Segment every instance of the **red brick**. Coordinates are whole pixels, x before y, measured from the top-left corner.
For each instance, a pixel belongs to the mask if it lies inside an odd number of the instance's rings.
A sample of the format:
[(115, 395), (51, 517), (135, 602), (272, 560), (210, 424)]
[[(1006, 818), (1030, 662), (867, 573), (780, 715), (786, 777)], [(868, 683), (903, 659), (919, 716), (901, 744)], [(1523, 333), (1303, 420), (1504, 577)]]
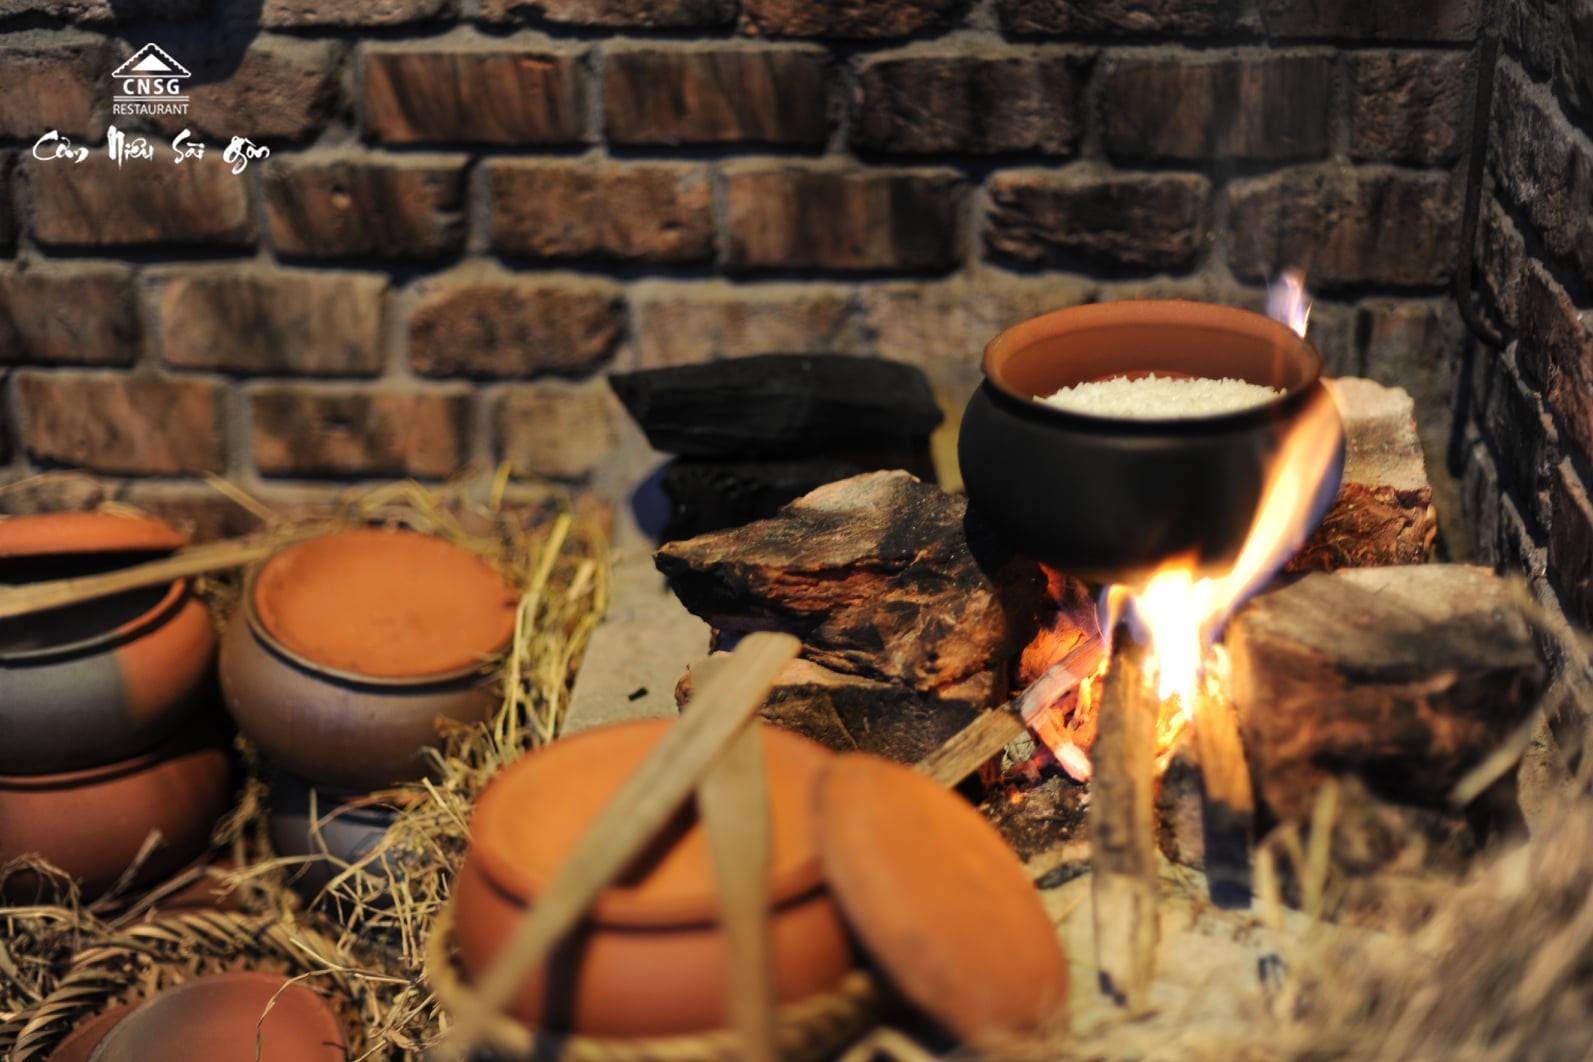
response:
[(1085, 83), (1091, 59), (1086, 54), (1071, 51), (1023, 49), (985, 55), (900, 53), (871, 57), (863, 64), (857, 92), (857, 122), (852, 141), (860, 148), (885, 152), (994, 154), (1027, 152), (1063, 156), (1075, 153), (1086, 123)]
[(1483, 198), (1480, 210), (1478, 245), (1475, 252), (1476, 279), (1492, 309), (1484, 312), (1508, 331), (1514, 332), (1518, 326), (1518, 288), (1522, 281), (1525, 257), (1525, 241), (1514, 222), (1494, 198), (1490, 195)]
[(120, 167), (101, 151), (80, 162), (27, 160), (26, 170), (34, 204), (34, 235), (42, 245), (79, 247), (160, 245), (248, 247), (254, 240), (246, 174), (234, 174), (219, 152), (206, 151), (205, 157), (172, 164), (169, 148), (152, 138), (156, 153), (151, 160), (128, 160)]
[(738, 5), (736, 0), (481, 0), (479, 17), (482, 21), (495, 24), (544, 21), (553, 25), (587, 27), (668, 29), (723, 27), (735, 22)]
[(278, 255), (317, 258), (364, 257), (423, 259), (454, 255), (464, 244), (464, 156), (311, 154), (271, 160), (264, 182), (266, 217), (272, 244)]
[(630, 289), (632, 328), (640, 369), (676, 366), (734, 357), (772, 353), (866, 353), (849, 289), (808, 283), (737, 285), (716, 279), (711, 281), (644, 281)]
[(865, 332), (871, 339), (872, 351), (881, 357), (922, 367), (938, 391), (959, 410), (981, 381), (980, 355), (985, 345), (1007, 327), (1050, 311), (1091, 301), (1096, 291), (1093, 283), (1069, 276), (1018, 277), (986, 270), (984, 275), (972, 280), (961, 276), (945, 282), (897, 282), (868, 286), (859, 295)]
[(361, 387), (306, 384), (257, 385), (248, 393), (252, 420), (252, 448), (258, 470), (264, 475), (301, 476), (410, 476), (441, 479), (456, 472), (467, 462), (471, 395), (463, 390), (404, 392)]
[(728, 269), (943, 270), (953, 268), (960, 259), (962, 219), (968, 190), (964, 177), (951, 170), (843, 170), (794, 164), (771, 167), (766, 163), (750, 161), (726, 164), (729, 245), (725, 261)]
[(579, 144), (586, 136), (589, 87), (580, 52), (506, 48), (474, 43), (451, 46), (368, 47), (363, 61), (362, 126), (366, 135), (387, 143), (446, 142), (527, 145)]
[(391, 26), (451, 17), (457, 9), (457, 0), (250, 0), (259, 8), (258, 21), (265, 28), (293, 28), (331, 26), (364, 27)]
[(709, 173), (706, 165), (683, 163), (625, 163), (549, 160), (500, 160), (487, 165), (492, 201), (491, 238), (494, 248), (507, 254), (549, 259), (583, 258), (682, 263), (712, 261), (716, 244)]
[(30, 371), (19, 374), (17, 381), (23, 445), (37, 459), (84, 467), (98, 472), (125, 474), (191, 475), (222, 470), (218, 405), (221, 389), (211, 382), (138, 374), (64, 371), (47, 373)]
[(1562, 437), (1585, 463), (1593, 463), (1593, 334), (1585, 326), (1580, 329), (1577, 346), (1554, 351), (1549, 376), (1546, 404), (1554, 415)]
[(1552, 520), (1548, 537), (1548, 557), (1555, 570), (1556, 583), (1562, 591), (1572, 618), (1583, 630), (1593, 627), (1593, 507), (1586, 488), (1568, 460), (1560, 464), (1551, 490)]
[(989, 256), (1027, 264), (1128, 271), (1183, 271), (1194, 267), (1204, 237), (1210, 182), (1196, 174), (1129, 175), (1088, 171), (1011, 170), (994, 174), (988, 185), (989, 205), (983, 242)]
[(603, 381), (576, 382), (549, 380), (514, 387), (504, 396), (497, 412), (496, 425), (501, 457), (517, 475), (570, 481), (585, 479), (596, 473), (615, 450), (624, 413)]
[(866, 39), (904, 36), (945, 24), (961, 5), (955, 0), (896, 0), (886, 3), (875, 0), (742, 0), (746, 31), (753, 35)]
[(756, 144), (822, 147), (828, 135), (826, 53), (812, 46), (748, 47), (743, 45), (609, 46), (604, 56), (604, 126), (608, 142), (621, 145)]
[(170, 275), (161, 294), (161, 342), (165, 362), (176, 367), (212, 369), (231, 373), (372, 376), (380, 371), (383, 361), (381, 342), (386, 277), (360, 274), (212, 268)]
[(1593, 338), (1566, 291), (1540, 262), (1528, 259), (1523, 270), (1519, 290), (1520, 324), (1518, 361), (1527, 384), (1540, 391), (1548, 388), (1553, 366), (1563, 358), (1593, 351)]
[(1500, 370), (1482, 409), (1473, 414), (1479, 420), (1497, 455), (1497, 466), (1519, 498), (1536, 499), (1549, 483), (1554, 465), (1558, 459), (1557, 448), (1558, 433), (1537, 392), (1524, 384), (1507, 352), (1497, 356)]
[(440, 279), (423, 283), (409, 319), (410, 362), (415, 371), (426, 375), (516, 378), (546, 373), (579, 374), (592, 371), (610, 356), (623, 328), (623, 304), (617, 284), (590, 279), (535, 277), (489, 277), (478, 280)]
[(1466, 79), (1469, 57), (1461, 53), (1403, 52), (1354, 53), (1349, 60), (1352, 82), (1351, 153), (1355, 158), (1420, 165), (1448, 164), (1458, 158), (1463, 143), (1462, 126), (1468, 117)]
[(1385, 0), (1264, 0), (1261, 12), (1264, 30), (1268, 38), (1326, 38), (1350, 40), (1407, 40), (1415, 42), (1442, 41), (1470, 42), (1477, 33), (1481, 0), (1410, 0), (1393, 4)]
[(1452, 271), (1459, 208), (1448, 175), (1323, 166), (1294, 168), (1261, 177), (1231, 183), (1228, 260), (1237, 277), (1261, 281), (1287, 266), (1304, 267), (1316, 287), (1365, 284), (1436, 287), (1447, 282)]
[(69, 30), (33, 31), (0, 35), (0, 102), (0, 139), (20, 139), (30, 144), (52, 130), (67, 138), (95, 140), (105, 131), (110, 69), (114, 68), (114, 52), (106, 39)]
[(0, 272), (0, 362), (131, 365), (140, 355), (142, 335), (133, 270), (116, 266), (87, 267), (40, 265), (21, 271)]
[(258, 37), (241, 56), (221, 43), (210, 45), (207, 51), (184, 50), (180, 58), (195, 73), (195, 79), (185, 87), (191, 100), (186, 114), (161, 116), (155, 121), (170, 136), (187, 128), (206, 143), (206, 153), (222, 154), (233, 136), (244, 136), (275, 151), (280, 143), (313, 139), (339, 107), (341, 67), (348, 50), (339, 42), (302, 40), (282, 37)]
[(159, 483), (132, 481), (117, 492), (117, 500), (161, 519), (175, 527), (195, 543), (231, 538), (261, 530), (263, 522), (258, 515), (208, 484)]
[(1109, 156), (1120, 160), (1192, 162), (1215, 158), (1270, 161), (1317, 158), (1327, 155), (1333, 60), (1329, 53), (1257, 54), (1211, 57), (1204, 52), (1164, 51), (1151, 56), (1113, 59), (1106, 65), (1102, 102), (1103, 145)]
[(1560, 266), (1579, 274), (1584, 284), (1593, 288), (1593, 190), (1593, 149), (1589, 149), (1587, 137), (1578, 135), (1546, 88), (1531, 84), (1518, 69), (1502, 64), (1495, 86), (1494, 109), (1490, 137), (1490, 162), (1496, 173), (1501, 196), (1517, 206)]
[(125, 23), (142, 21), (177, 22), (192, 19), (203, 13), (204, 0), (0, 0), (0, 18), (26, 14), (42, 14), (61, 21), (80, 24)]
[(1016, 36), (1105, 35), (1121, 36), (1170, 35), (1201, 37), (1232, 32), (1239, 27), (1244, 6), (1228, 0), (1163, 0), (1148, 4), (1140, 0), (1092, 0), (1087, 4), (1075, 0), (996, 0), (1002, 31)]

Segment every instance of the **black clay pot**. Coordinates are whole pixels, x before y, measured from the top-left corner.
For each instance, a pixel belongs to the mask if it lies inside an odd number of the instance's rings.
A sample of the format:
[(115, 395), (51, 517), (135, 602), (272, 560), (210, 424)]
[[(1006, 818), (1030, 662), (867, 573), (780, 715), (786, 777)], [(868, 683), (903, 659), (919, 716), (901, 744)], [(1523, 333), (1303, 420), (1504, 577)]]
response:
[[(1020, 323), (997, 336), (984, 350), (984, 382), (965, 410), (959, 441), (960, 468), (972, 507), (1020, 550), (1043, 563), (1092, 582), (1138, 584), (1169, 558), (1189, 555), (1201, 574), (1219, 575), (1232, 564), (1253, 522), (1268, 471), (1282, 440), (1306, 413), (1332, 401), (1320, 379), (1321, 360), (1312, 346), (1282, 324), (1241, 309), (1184, 301), (1122, 301), (1064, 309)], [(1285, 390), (1283, 395), (1261, 406), (1238, 412), (1180, 419), (1134, 420), (1069, 413), (1035, 399), (1085, 381), (1149, 373), (1217, 378), (1230, 377)], [(1326, 510), (1338, 490), (1343, 455), (1342, 431), (1326, 443), (1338, 450), (1313, 498), (1312, 526)]]

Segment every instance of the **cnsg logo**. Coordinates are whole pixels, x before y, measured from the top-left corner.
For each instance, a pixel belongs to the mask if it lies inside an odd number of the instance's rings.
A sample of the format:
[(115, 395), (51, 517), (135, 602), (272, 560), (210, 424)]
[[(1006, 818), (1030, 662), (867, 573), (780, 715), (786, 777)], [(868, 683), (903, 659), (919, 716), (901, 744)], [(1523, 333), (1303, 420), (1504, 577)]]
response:
[(192, 76), (190, 72), (157, 45), (149, 42), (113, 72), (112, 77), (117, 93), (113, 98), (113, 113), (119, 115), (146, 115), (187, 114), (188, 98), (184, 93), (183, 80)]

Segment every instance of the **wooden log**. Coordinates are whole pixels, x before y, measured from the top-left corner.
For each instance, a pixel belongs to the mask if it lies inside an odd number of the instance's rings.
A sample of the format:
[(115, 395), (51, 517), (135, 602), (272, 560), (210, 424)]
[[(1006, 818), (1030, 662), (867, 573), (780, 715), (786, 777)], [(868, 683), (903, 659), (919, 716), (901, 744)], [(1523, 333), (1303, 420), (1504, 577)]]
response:
[(1531, 709), (1545, 676), (1542, 657), (1506, 583), (1485, 569), (1456, 565), (1419, 565), (1313, 574), (1254, 597), (1231, 622), (1225, 640), (1231, 660), (1231, 688), (1258, 797), (1274, 817), (1303, 820), (1311, 813), (1319, 786), (1330, 775), (1356, 775), (1383, 800), (1440, 808), (1456, 782), (1506, 740)]
[(1414, 402), (1405, 390), (1354, 377), (1326, 381), (1340, 411), (1345, 433), (1346, 453), (1342, 484), (1335, 501), (1312, 536), (1286, 567), (1290, 572), (1332, 571), (1344, 568), (1420, 564), (1431, 560), (1437, 529), (1431, 489), (1413, 413)]
[(1222, 907), (1248, 907), (1251, 892), (1250, 847), (1253, 839), (1255, 806), (1251, 779), (1233, 707), (1223, 687), (1215, 677), (1208, 675), (1194, 696), (1194, 735), (1201, 773), (1203, 858), (1211, 901)]
[(1137, 1012), (1145, 1006), (1154, 972), (1158, 935), (1154, 765), (1159, 698), (1146, 667), (1146, 651), (1124, 627), (1115, 632), (1111, 666), (1106, 679), (1092, 754), (1094, 772), (1089, 819), (1093, 876), (1092, 891), (1097, 971), (1102, 992)]

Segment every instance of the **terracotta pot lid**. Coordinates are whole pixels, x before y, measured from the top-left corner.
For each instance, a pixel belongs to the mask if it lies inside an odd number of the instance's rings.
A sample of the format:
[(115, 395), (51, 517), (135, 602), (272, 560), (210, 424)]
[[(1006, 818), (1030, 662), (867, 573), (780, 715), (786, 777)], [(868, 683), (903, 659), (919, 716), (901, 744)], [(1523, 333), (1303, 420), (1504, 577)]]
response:
[(325, 1001), (313, 991), (278, 975), (247, 971), (205, 976), (168, 988), (134, 1010), (106, 1032), (93, 1056), (96, 1062), (158, 1062), (180, 1058), (204, 1059), (208, 1062), (301, 1062), (343, 1062), (348, 1055), (341, 1021)]
[(906, 997), (964, 1041), (976, 1044), (993, 1037), (1037, 1031), (1056, 1015), (1067, 995), (1068, 971), (1057, 932), (1019, 861), (996, 830), (965, 801), (911, 768), (872, 755), (838, 755), (820, 779), (817, 802), (824, 873), (853, 931)]
[(0, 519), (0, 557), (57, 556), (80, 554), (147, 551), (162, 552), (174, 550), (186, 544), (186, 538), (174, 528), (162, 521), (145, 515), (89, 511), (35, 514)]
[(137, 1007), (138, 1002), (123, 1004), (87, 1018), (68, 1033), (57, 1045), (48, 1057), (47, 1062), (86, 1062), (99, 1043), (119, 1021)]
[[(553, 742), (501, 771), (481, 795), (471, 821), (472, 855), (489, 881), (522, 904), (534, 901), (612, 795), (631, 776), (673, 723), (671, 719), (651, 719), (602, 727)], [(592, 922), (614, 926), (675, 926), (710, 923), (718, 918), (717, 886), (707, 839), (693, 809), (682, 813), (647, 854), (617, 884), (602, 892), (590, 915)], [(822, 872), (813, 802), (819, 776), (834, 754), (811, 741), (773, 727), (763, 729), (771, 804), (772, 846), (770, 872), (771, 901), (778, 906), (821, 886)]]
[(311, 663), (349, 673), (389, 679), (431, 676), (472, 668), (505, 645), (513, 632), (518, 596), (481, 557), (440, 537), (397, 529), (357, 528), (313, 539), (287, 548), (267, 561), (255, 580), (252, 599), (255, 614), (265, 633), (292, 653)]

